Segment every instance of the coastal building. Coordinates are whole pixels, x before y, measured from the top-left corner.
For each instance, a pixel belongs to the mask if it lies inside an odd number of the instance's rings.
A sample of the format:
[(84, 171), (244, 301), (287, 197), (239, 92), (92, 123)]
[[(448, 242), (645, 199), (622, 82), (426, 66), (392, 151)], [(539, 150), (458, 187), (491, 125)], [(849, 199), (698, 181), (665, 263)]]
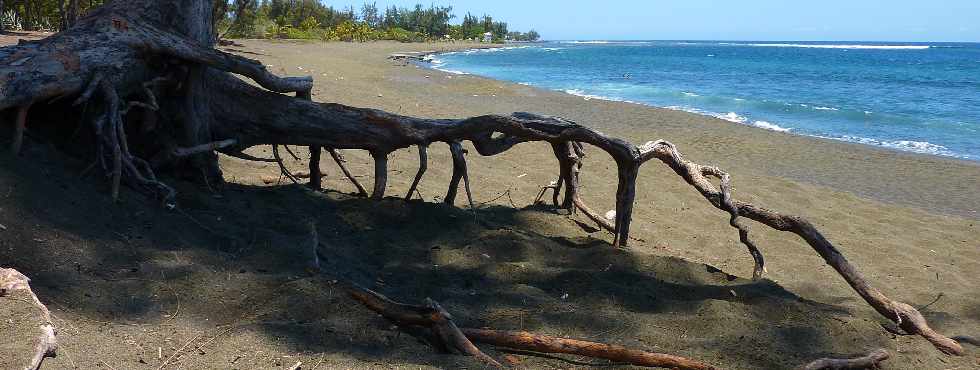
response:
[(487, 32), (483, 34), (483, 40), (481, 40), (485, 43), (491, 43), (493, 40), (493, 35), (491, 32)]

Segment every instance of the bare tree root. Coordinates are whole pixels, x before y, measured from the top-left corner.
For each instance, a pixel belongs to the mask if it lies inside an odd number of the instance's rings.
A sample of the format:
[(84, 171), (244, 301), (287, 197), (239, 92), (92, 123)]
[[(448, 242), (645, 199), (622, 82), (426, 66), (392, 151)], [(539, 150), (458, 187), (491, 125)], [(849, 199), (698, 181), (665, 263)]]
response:
[(447, 194), (443, 202), (450, 205), (454, 204), (460, 181), (462, 180), (469, 205), (471, 210), (475, 208), (470, 188), (468, 172), (465, 157), (466, 152), (463, 148), (461, 142), (455, 141), (449, 143), (453, 164), (453, 171)]
[(44, 359), (48, 357), (56, 357), (58, 346), (56, 336), (56, 332), (52, 323), (51, 314), (45, 305), (41, 303), (37, 296), (31, 289), (29, 285), (30, 279), (14, 269), (0, 268), (0, 297), (8, 294), (14, 291), (22, 291), (30, 295), (31, 301), (39, 310), (41, 319), (40, 328), (40, 333), (34, 348), (33, 355), (26, 369), (31, 370), (39, 369)]
[(322, 150), (322, 148), (318, 146), (309, 146), (310, 158), (309, 164), (310, 176), (310, 181), (309, 185), (311, 189), (319, 191), (322, 190), (322, 182), (320, 166), (320, 161)]
[(370, 198), (377, 200), (383, 199), (385, 194), (387, 183), (387, 170), (388, 156), (389, 152), (374, 151), (370, 152), (374, 160), (375, 166), (375, 178), (373, 191)]
[(423, 144), (418, 145), (419, 161), (419, 168), (409, 189), (405, 197), (405, 200), (411, 200), (413, 196), (416, 192), (419, 184), (422, 178), (427, 170), (428, 162), (428, 157), (427, 153), (428, 149), (428, 146)]
[(544, 203), (542, 201), (549, 190), (555, 193), (553, 203), (555, 207), (558, 207), (557, 197), (560, 192), (561, 183), (562, 179), (560, 178), (556, 181), (552, 181), (549, 185), (542, 186), (535, 198), (531, 203), (535, 205)]
[(114, 86), (106, 79), (99, 77), (95, 77), (88, 89), (75, 104), (79, 104), (86, 101), (91, 96), (92, 92), (99, 91), (105, 102), (105, 113), (94, 122), (97, 139), (97, 157), (95, 163), (101, 163), (104, 171), (109, 175), (111, 183), (111, 194), (114, 201), (118, 200), (120, 187), (124, 176), (137, 188), (149, 192), (162, 201), (166, 207), (171, 208), (176, 206), (176, 194), (175, 190), (157, 179), (149, 163), (142, 159), (135, 156), (130, 152), (129, 145), (124, 126), (123, 111), (120, 107), (120, 99)]
[(15, 155), (19, 154), (23, 143), (23, 139), (26, 128), (26, 121), (28, 110), (30, 109), (31, 103), (18, 108), (15, 124), (14, 142), (11, 145), (11, 153)]
[(171, 152), (176, 157), (185, 157), (207, 152), (216, 151), (237, 145), (237, 140), (233, 139), (226, 139), (224, 140), (202, 144), (197, 146), (185, 148), (176, 148)]
[[(625, 246), (628, 240), (638, 172), (641, 165), (655, 158), (665, 163), (692, 185), (714, 206), (730, 214), (730, 221), (740, 233), (740, 239), (755, 259), (754, 275), (759, 277), (765, 268), (761, 254), (748, 237), (748, 231), (737, 222), (743, 216), (782, 231), (791, 231), (803, 238), (870, 304), (880, 313), (909, 331), (923, 336), (944, 353), (962, 354), (962, 349), (956, 342), (929, 329), (923, 317), (912, 307), (889, 299), (876, 290), (871, 288), (857, 271), (816, 228), (802, 218), (786, 216), (731, 199), (729, 178), (719, 191), (705, 176), (725, 178), (721, 169), (703, 166), (683, 160), (672, 144), (664, 141), (651, 142), (639, 147), (564, 119), (517, 112), (510, 116), (488, 115), (456, 120), (450, 119), (425, 119), (401, 116), (371, 109), (356, 108), (335, 104), (316, 104), (268, 93), (238, 93), (243, 82), (227, 78), (215, 78), (216, 83), (229, 84), (218, 91), (230, 94), (217, 99), (238, 102), (239, 106), (276, 106), (275, 119), (256, 120), (257, 112), (227, 109), (220, 112), (226, 123), (219, 126), (216, 133), (225, 137), (238, 137), (246, 146), (266, 142), (271, 138), (296, 145), (322, 145), (330, 147), (388, 151), (436, 141), (450, 143), (468, 139), (480, 155), (489, 156), (501, 153), (522, 142), (541, 141), (557, 144), (572, 142), (588, 143), (608, 153), (617, 164), (619, 181), (616, 195), (615, 245)], [(571, 200), (580, 210), (587, 209), (582, 201)], [(462, 178), (460, 171), (455, 171), (457, 180)], [(219, 109), (229, 104), (216, 104)]]
[(851, 359), (842, 359), (822, 358), (805, 365), (804, 370), (833, 370), (866, 369), (877, 369), (881, 363), (890, 357), (889, 352), (883, 349), (878, 349), (864, 356)]
[[(739, 216), (746, 217), (780, 231), (786, 231), (796, 234), (809, 244), (825, 261), (829, 265), (835, 269), (864, 300), (883, 316), (887, 317), (907, 332), (921, 336), (930, 342), (943, 353), (954, 355), (963, 355), (964, 351), (961, 345), (954, 340), (934, 331), (919, 311), (907, 304), (892, 300), (870, 285), (863, 276), (818, 229), (802, 217), (785, 215), (747, 203), (732, 200), (729, 187), (730, 176), (716, 167), (707, 167), (685, 160), (673, 144), (665, 141), (648, 142), (640, 148), (641, 160), (657, 159), (666, 164), (693, 186), (715, 207), (731, 212), (733, 219)], [(722, 178), (722, 186), (717, 190), (706, 176)]]
[(334, 149), (330, 149), (328, 150), (335, 162), (341, 170), (347, 179), (354, 185), (357, 190), (359, 195), (363, 197), (369, 196), (366, 190), (351, 172), (345, 163), (347, 162), (343, 155), (338, 150)]
[(278, 145), (273, 145), (272, 147), (273, 155), (278, 166), (282, 177), (285, 177), (292, 181), (295, 184), (299, 184), (299, 181), (285, 166), (278, 150)]
[(294, 160), (299, 161), (300, 159), (300, 157), (293, 152), (289, 147), (288, 145), (283, 145), (283, 147), (286, 151)]
[(581, 199), (580, 197), (575, 197), (573, 200), (575, 207), (582, 212), (582, 214), (594, 222), (602, 228), (612, 233), (616, 233), (616, 228), (614, 224), (610, 223), (606, 218), (600, 215), (587, 206)]

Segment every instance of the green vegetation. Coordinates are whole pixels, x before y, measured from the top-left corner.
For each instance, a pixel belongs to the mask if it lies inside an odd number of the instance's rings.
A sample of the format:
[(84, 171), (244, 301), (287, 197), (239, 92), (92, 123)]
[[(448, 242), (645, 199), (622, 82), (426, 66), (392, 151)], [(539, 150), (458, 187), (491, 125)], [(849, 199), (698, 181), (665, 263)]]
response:
[(489, 31), (491, 42), (518, 41), (536, 41), (540, 36), (533, 30), (527, 33), (509, 32), (507, 23), (495, 20), (489, 15), (478, 17), (467, 13), (459, 25), (450, 22), (457, 17), (452, 13), (452, 7), (430, 6), (426, 8), (420, 4), (412, 8), (389, 7), (381, 12), (376, 3), (364, 3), (358, 11), (352, 6), (342, 9), (326, 6), (315, 0), (233, 0), (227, 7), (226, 15), (219, 20), (219, 34), (228, 38), (270, 38), (315, 39), (334, 41), (350, 41), (395, 40), (405, 42), (440, 40), (483, 40)]
[[(341, 9), (326, 6), (316, 0), (215, 0), (214, 19), (218, 36), (222, 38), (276, 38), (360, 42), (376, 40), (395, 40), (403, 42), (442, 40), (473, 40), (484, 41), (488, 32), (491, 42), (518, 41), (537, 41), (541, 35), (532, 30), (526, 33), (510, 31), (507, 24), (488, 15), (478, 16), (467, 13), (458, 25), (450, 22), (456, 18), (450, 7), (416, 5), (412, 8), (389, 7), (383, 10), (379, 9), (376, 3), (365, 3), (358, 10), (351, 6)], [(60, 30), (70, 26), (81, 16), (105, 2), (105, 0), (0, 0), (0, 28), (7, 30)]]
[(0, 0), (0, 30), (51, 31), (63, 29), (73, 23), (81, 15), (93, 8), (103, 4), (105, 0)]

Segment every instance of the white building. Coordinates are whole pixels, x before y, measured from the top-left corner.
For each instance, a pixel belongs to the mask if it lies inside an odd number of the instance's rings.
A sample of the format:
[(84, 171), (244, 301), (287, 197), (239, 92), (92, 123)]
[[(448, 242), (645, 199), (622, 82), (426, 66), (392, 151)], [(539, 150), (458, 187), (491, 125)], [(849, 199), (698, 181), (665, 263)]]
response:
[(483, 42), (485, 43), (489, 43), (493, 41), (493, 34), (490, 32), (485, 32), (483, 36)]

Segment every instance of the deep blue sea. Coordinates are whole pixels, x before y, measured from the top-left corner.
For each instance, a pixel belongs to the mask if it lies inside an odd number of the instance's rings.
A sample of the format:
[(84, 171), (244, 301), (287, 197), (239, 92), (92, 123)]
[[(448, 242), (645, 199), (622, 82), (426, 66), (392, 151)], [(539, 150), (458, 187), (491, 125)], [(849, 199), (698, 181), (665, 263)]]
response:
[(567, 41), (520, 45), (496, 49), (472, 50), (432, 56), (432, 67), (449, 72), (473, 74), (571, 93), (585, 98), (625, 101), (710, 115), (736, 123), (767, 129), (930, 154), (980, 160), (980, 44), (967, 43), (662, 41)]

